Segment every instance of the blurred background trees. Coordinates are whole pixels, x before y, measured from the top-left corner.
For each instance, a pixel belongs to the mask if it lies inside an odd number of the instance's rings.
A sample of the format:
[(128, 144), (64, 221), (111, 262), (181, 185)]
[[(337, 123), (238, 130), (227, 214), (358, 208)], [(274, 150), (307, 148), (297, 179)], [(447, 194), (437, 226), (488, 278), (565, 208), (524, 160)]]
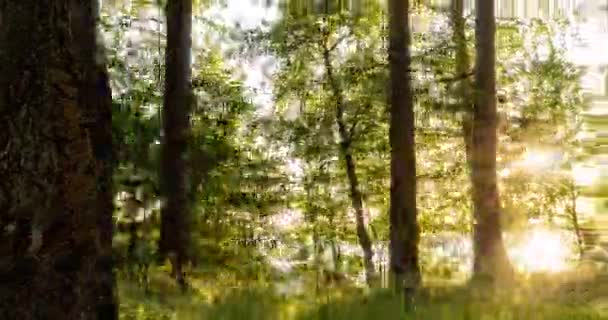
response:
[[(193, 9), (192, 85), (195, 99), (191, 114), (192, 138), (187, 152), (192, 171), (188, 179), (196, 228), (193, 234), (198, 269), (215, 264), (226, 267), (244, 257), (253, 274), (270, 276), (283, 263), (319, 273), (328, 269), (353, 277), (386, 279), (388, 257), (390, 160), (388, 97), (388, 20), (383, 3), (369, 3), (357, 9), (331, 2), (316, 7), (294, 2), (259, 7), (273, 18), (258, 25), (245, 19), (236, 24), (208, 13), (235, 10), (229, 2), (224, 9), (205, 3)], [(511, 248), (523, 241), (531, 225), (540, 223), (569, 239), (575, 248), (584, 242), (579, 219), (580, 193), (568, 171), (580, 156), (576, 135), (580, 130), (584, 105), (579, 70), (569, 61), (566, 44), (567, 22), (557, 14), (543, 19), (519, 20), (499, 15), (496, 20), (496, 171), (501, 210), (500, 218), (507, 251), (518, 269), (524, 268)], [(473, 121), (475, 67), (471, 63), (479, 54), (474, 51), (474, 26), (469, 3), (411, 3), (411, 73), (415, 118), (418, 222), (421, 234), (420, 256), (423, 273), (429, 275), (441, 272), (468, 274), (473, 261), (469, 234), (473, 229), (473, 202), (468, 174), (476, 153), (493, 159), (487, 152), (475, 151), (473, 135), (484, 120)], [(158, 237), (155, 203), (159, 201), (157, 173), (161, 122), (159, 117), (165, 36), (162, 13), (154, 3), (107, 7), (106, 30), (114, 86), (125, 86), (116, 97), (115, 138), (124, 149), (117, 189), (136, 191), (152, 226), (140, 238)], [(456, 248), (446, 257), (438, 257), (436, 240)], [(324, 254), (331, 258), (328, 266), (320, 266)], [(500, 237), (498, 229), (488, 233)]]

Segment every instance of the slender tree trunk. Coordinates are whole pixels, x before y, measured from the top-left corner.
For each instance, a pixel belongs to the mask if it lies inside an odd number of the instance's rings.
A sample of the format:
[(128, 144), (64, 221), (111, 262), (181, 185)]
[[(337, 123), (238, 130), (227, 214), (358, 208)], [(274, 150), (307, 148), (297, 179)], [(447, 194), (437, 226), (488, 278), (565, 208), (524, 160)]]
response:
[(465, 147), (466, 163), (468, 169), (471, 170), (472, 160), (472, 134), (473, 126), (472, 122), (473, 108), (471, 83), (466, 75), (469, 73), (470, 65), (470, 59), (468, 53), (465, 30), (464, 5), (463, 0), (452, 0), (451, 16), (453, 31), (453, 40), (456, 48), (455, 53), (455, 58), (456, 72), (455, 77), (463, 79), (457, 84), (457, 97), (462, 107), (463, 114), (461, 125)]
[(330, 238), (331, 245), (332, 259), (334, 266), (334, 270), (339, 276), (341, 273), (341, 258), (340, 245), (338, 241), (338, 238), (336, 234), (336, 226), (335, 226), (333, 218), (330, 218), (329, 225), (332, 231), (331, 232), (331, 240)]
[(187, 164), (186, 157), (187, 146), (190, 135), (190, 124), (189, 117), (191, 102), (191, 70), (190, 66), (191, 34), (192, 0), (173, 0), (167, 2), (166, 14), (167, 18), (167, 35), (165, 91), (164, 97), (163, 120), (164, 143), (162, 153), (162, 162), (161, 175), (162, 181), (161, 192), (165, 201), (161, 213), (161, 240), (159, 248), (161, 256), (165, 255), (171, 259), (174, 275), (183, 290), (186, 285), (183, 272), (183, 265), (189, 260), (190, 234), (190, 211), (189, 198), (186, 183)]
[(404, 290), (406, 294), (416, 290), (421, 281), (418, 254), (419, 230), (417, 219), (416, 191), (415, 123), (409, 70), (410, 62), (409, 45), (410, 41), (409, 28), (409, 0), (390, 0), (389, 5), (389, 48), (388, 55), (390, 70), (390, 118), (391, 169), (390, 210), (390, 271), (394, 280), (392, 284), (396, 290)]
[[(128, 224), (128, 229), (129, 237), (127, 249), (127, 259), (129, 266), (133, 266), (137, 265), (137, 259), (136, 255), (137, 245), (138, 240), (137, 237), (137, 223), (133, 217), (132, 219)], [(129, 276), (133, 277), (136, 275), (134, 271)], [(130, 270), (133, 271), (135, 269)]]
[(582, 259), (585, 250), (584, 245), (583, 239), (579, 222), (579, 218), (578, 213), (576, 202), (577, 202), (578, 194), (576, 188), (576, 184), (575, 186), (573, 182), (569, 184), (570, 197), (569, 199), (570, 203), (567, 210), (569, 211), (570, 217), (572, 223), (576, 238), (577, 247), (579, 255), (579, 259)]
[(327, 79), (336, 104), (336, 121), (340, 138), (340, 149), (346, 170), (349, 185), (351, 202), (355, 213), (356, 227), (356, 231), (358, 239), (363, 251), (364, 266), (366, 273), (366, 280), (369, 285), (373, 285), (376, 277), (373, 261), (373, 257), (372, 242), (365, 225), (364, 218), (363, 196), (362, 196), (356, 172), (356, 163), (352, 155), (351, 136), (344, 119), (345, 100), (339, 84), (335, 78), (333, 68), (331, 64), (330, 51), (326, 44), (323, 53), (324, 63)]
[(359, 186), (358, 178), (355, 169), (355, 162), (351, 152), (350, 143), (346, 143), (342, 137), (341, 148), (346, 168), (350, 188), (350, 192), (352, 205), (355, 211), (356, 227), (356, 232), (361, 246), (363, 250), (364, 265), (366, 272), (366, 277), (368, 284), (372, 285), (375, 279), (375, 269), (373, 263), (373, 258), (372, 243), (364, 221), (364, 211), (362, 197)]
[(318, 295), (320, 291), (320, 280), (321, 268), (319, 239), (318, 230), (316, 223), (316, 221), (313, 221), (313, 257), (315, 272), (316, 283), (315, 288), (315, 295)]
[(112, 222), (112, 198), (111, 179), (113, 163), (111, 131), (111, 96), (105, 68), (96, 58), (97, 49), (95, 26), (98, 7), (95, 1), (41, 0), (0, 1), (0, 126), (6, 132), (0, 135), (0, 244), (0, 319), (118, 319), (111, 254)]
[(471, 170), (473, 189), (474, 217), (474, 276), (478, 278), (482, 277), (493, 282), (504, 280), (508, 281), (512, 274), (512, 270), (503, 241), (500, 214), (500, 205), (496, 171), (497, 135), (497, 122), (495, 56), (495, 34), (494, 1), (476, 0), (476, 61), (475, 80), (476, 88), (472, 138), (472, 166)]

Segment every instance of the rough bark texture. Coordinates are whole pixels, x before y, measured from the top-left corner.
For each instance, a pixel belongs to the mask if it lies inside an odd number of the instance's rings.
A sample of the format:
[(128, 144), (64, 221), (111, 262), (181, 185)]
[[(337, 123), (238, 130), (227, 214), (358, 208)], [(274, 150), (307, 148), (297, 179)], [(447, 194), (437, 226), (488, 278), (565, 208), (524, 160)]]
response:
[(166, 10), (168, 34), (166, 56), (166, 69), (163, 120), (164, 143), (162, 152), (161, 191), (164, 201), (162, 212), (160, 252), (172, 260), (173, 272), (181, 286), (185, 289), (185, 282), (182, 267), (189, 260), (190, 230), (190, 211), (189, 200), (186, 182), (186, 174), (188, 167), (186, 156), (187, 147), (190, 135), (190, 123), (189, 118), (191, 103), (191, 72), (190, 63), (192, 0), (175, 0), (168, 2)]
[(494, 282), (509, 278), (512, 269), (509, 262), (503, 242), (500, 215), (501, 210), (497, 185), (496, 163), (497, 141), (497, 122), (495, 56), (495, 34), (496, 30), (494, 14), (494, 1), (476, 0), (476, 60), (475, 81), (476, 89), (472, 136), (472, 164), (471, 171), (473, 187), (474, 219), (474, 276), (483, 278)]
[(411, 291), (419, 286), (421, 280), (420, 273), (418, 255), (419, 229), (417, 221), (416, 184), (415, 129), (413, 103), (409, 73), (410, 65), (409, 45), (410, 41), (408, 15), (409, 4), (407, 0), (390, 0), (389, 5), (389, 50), (388, 55), (390, 70), (390, 128), (391, 162), (390, 219), (390, 265), (394, 289)]
[(364, 216), (363, 197), (361, 193), (358, 178), (356, 172), (356, 163), (352, 153), (352, 145), (351, 134), (345, 122), (344, 115), (345, 101), (342, 90), (334, 75), (334, 71), (331, 63), (330, 50), (326, 43), (323, 49), (324, 64), (327, 78), (335, 103), (336, 111), (336, 121), (340, 138), (340, 149), (346, 170), (349, 185), (351, 202), (355, 213), (356, 227), (356, 231), (359, 242), (363, 251), (364, 265), (366, 272), (366, 280), (369, 285), (372, 285), (376, 278), (375, 268), (373, 262), (373, 257), (372, 242), (364, 222)]
[(118, 319), (111, 258), (112, 208), (111, 174), (112, 170), (111, 119), (111, 95), (104, 66), (95, 63), (95, 55), (97, 51), (95, 27), (97, 4), (93, 1), (47, 0), (25, 0), (21, 1), (0, 1), (0, 127), (4, 130), (0, 137), (0, 279), (0, 319)]

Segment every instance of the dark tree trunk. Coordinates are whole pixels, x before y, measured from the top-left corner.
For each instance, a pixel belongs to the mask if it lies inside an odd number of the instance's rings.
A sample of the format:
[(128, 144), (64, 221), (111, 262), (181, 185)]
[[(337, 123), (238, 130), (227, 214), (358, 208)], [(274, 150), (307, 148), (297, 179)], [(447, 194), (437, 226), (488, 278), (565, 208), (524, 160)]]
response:
[(0, 319), (118, 319), (111, 254), (112, 222), (112, 195), (111, 180), (113, 164), (111, 129), (111, 96), (105, 68), (96, 58), (99, 51), (96, 44), (96, 18), (98, 7), (95, 1), (44, 0), (0, 1), (0, 125), (4, 133), (0, 135), (0, 241)]
[(376, 278), (373, 260), (373, 255), (372, 242), (364, 222), (364, 216), (363, 197), (360, 188), (358, 178), (356, 172), (356, 163), (352, 154), (352, 129), (350, 132), (345, 122), (344, 115), (345, 101), (342, 90), (337, 80), (334, 75), (334, 71), (331, 63), (330, 50), (326, 43), (323, 49), (323, 56), (325, 69), (328, 83), (334, 99), (336, 110), (336, 120), (340, 141), (340, 152), (343, 159), (349, 184), (351, 203), (354, 210), (356, 223), (356, 231), (359, 242), (363, 252), (363, 260), (368, 285), (372, 286)]
[(116, 293), (116, 280), (114, 272), (112, 241), (114, 230), (113, 216), (114, 206), (113, 174), (116, 158), (113, 146), (112, 127), (112, 97), (106, 65), (105, 56), (96, 28), (99, 10), (99, 0), (92, 0), (90, 5), (82, 2), (72, 2), (75, 8), (72, 12), (81, 12), (72, 16), (72, 35), (77, 39), (76, 43), (86, 44), (83, 56), (87, 59), (84, 64), (85, 69), (83, 73), (84, 77), (80, 99), (81, 103), (90, 113), (87, 127), (94, 157), (96, 161), (97, 189), (97, 235), (98, 257), (95, 281), (96, 295), (99, 300), (97, 313), (99, 319), (118, 319), (118, 307)]
[(342, 138), (341, 146), (342, 154), (345, 163), (350, 189), (351, 201), (355, 212), (356, 226), (356, 233), (363, 251), (364, 265), (366, 272), (366, 279), (368, 284), (372, 285), (376, 277), (373, 261), (372, 241), (371, 240), (364, 222), (364, 208), (357, 175), (356, 176), (355, 164), (349, 142), (346, 142), (343, 134), (341, 134)]
[(468, 53), (465, 31), (464, 5), (463, 0), (452, 0), (451, 15), (451, 21), (453, 29), (453, 40), (456, 48), (455, 52), (456, 78), (461, 79), (457, 85), (457, 98), (461, 106), (463, 112), (461, 125), (465, 149), (467, 170), (471, 168), (472, 160), (472, 128), (473, 105), (471, 91), (471, 83), (469, 79), (466, 75), (469, 73), (470, 65), (470, 59)]
[(496, 30), (494, 14), (494, 1), (476, 0), (476, 58), (475, 81), (476, 88), (472, 135), (472, 165), (471, 170), (473, 189), (474, 217), (474, 275), (477, 279), (481, 277), (492, 282), (509, 279), (512, 275), (512, 269), (503, 242), (500, 215), (501, 211), (497, 183), (496, 165), (497, 143), (497, 122), (495, 56), (495, 34)]
[(161, 184), (161, 193), (164, 200), (164, 204), (161, 213), (161, 240), (159, 246), (160, 255), (171, 258), (174, 274), (181, 287), (185, 290), (185, 281), (183, 273), (183, 266), (190, 258), (189, 253), (190, 239), (190, 210), (189, 199), (186, 182), (187, 165), (186, 154), (190, 133), (190, 126), (189, 115), (191, 107), (191, 70), (190, 63), (192, 0), (175, 0), (168, 1), (166, 11), (167, 25), (166, 71), (163, 116), (164, 143), (162, 153)]
[(391, 169), (390, 210), (390, 268), (394, 280), (393, 285), (396, 290), (405, 290), (406, 293), (415, 290), (419, 285), (421, 280), (418, 256), (419, 228), (417, 222), (415, 137), (414, 133), (415, 123), (409, 70), (410, 66), (409, 43), (410, 41), (408, 15), (409, 4), (407, 0), (390, 0), (389, 5), (389, 50), (388, 55), (390, 70), (390, 83), (391, 87), (390, 100), (390, 123)]
[[(91, 70), (92, 87), (96, 87), (97, 94), (86, 95), (85, 99), (93, 103), (98, 103), (98, 111), (94, 125), (90, 127), (90, 137), (94, 155), (97, 163), (97, 219), (97, 238), (98, 254), (96, 284), (96, 295), (99, 299), (98, 312), (98, 319), (118, 319), (118, 308), (115, 288), (116, 280), (114, 270), (112, 243), (114, 228), (113, 216), (114, 208), (113, 203), (114, 199), (113, 176), (115, 161), (115, 156), (112, 145), (112, 114), (111, 109), (112, 103), (107, 73), (104, 67), (98, 66), (96, 70)], [(101, 94), (104, 90), (108, 94)]]

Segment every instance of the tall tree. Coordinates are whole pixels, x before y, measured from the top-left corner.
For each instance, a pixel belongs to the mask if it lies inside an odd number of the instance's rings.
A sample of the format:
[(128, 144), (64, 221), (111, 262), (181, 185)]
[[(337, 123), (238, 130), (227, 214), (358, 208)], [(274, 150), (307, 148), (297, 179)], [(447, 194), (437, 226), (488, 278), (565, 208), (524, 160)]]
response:
[(338, 129), (338, 134), (340, 138), (340, 153), (343, 160), (346, 171), (349, 187), (351, 203), (354, 210), (356, 223), (356, 233), (363, 252), (364, 265), (366, 273), (366, 280), (369, 285), (372, 285), (376, 279), (376, 274), (373, 262), (373, 254), (372, 241), (365, 225), (364, 216), (363, 196), (357, 174), (356, 162), (353, 153), (353, 134), (355, 126), (348, 127), (345, 117), (346, 101), (343, 90), (335, 74), (331, 59), (331, 49), (328, 43), (329, 35), (325, 33), (323, 39), (323, 61), (327, 79), (335, 105), (335, 118)]
[(409, 0), (389, 0), (389, 50), (388, 55), (390, 70), (390, 128), (389, 137), (391, 149), (391, 179), (390, 202), (390, 265), (396, 290), (406, 289), (408, 291), (417, 287), (421, 281), (418, 257), (419, 228), (417, 222), (416, 187), (415, 124), (414, 119), (413, 100), (410, 79), (410, 61), (409, 46), (410, 40), (409, 21)]
[(38, 0), (33, 1), (4, 1), (0, 2), (0, 86), (0, 126), (6, 130), (0, 137), (1, 152), (0, 157), (0, 255), (3, 259), (0, 263), (0, 319), (118, 319), (111, 256), (112, 221), (112, 179), (111, 96), (105, 66), (100, 58), (96, 32), (96, 17), (99, 7), (96, 1)]
[(326, 0), (323, 4), (323, 18), (324, 26), (322, 30), (322, 34), (320, 46), (325, 70), (326, 82), (333, 100), (335, 114), (335, 121), (338, 130), (340, 155), (343, 161), (349, 187), (349, 193), (352, 207), (354, 210), (357, 237), (363, 252), (363, 261), (366, 277), (366, 281), (371, 287), (375, 284), (377, 277), (373, 261), (373, 247), (372, 240), (366, 227), (364, 216), (365, 212), (364, 206), (363, 195), (357, 173), (357, 163), (353, 154), (353, 140), (354, 132), (358, 129), (355, 122), (349, 126), (346, 117), (346, 113), (348, 109), (348, 102), (344, 93), (344, 88), (340, 81), (332, 62), (332, 55), (336, 49), (340, 40), (332, 45), (330, 42), (332, 30), (331, 29), (332, 22), (330, 16), (333, 9), (331, 5), (331, 1)]
[(461, 123), (464, 141), (466, 158), (466, 163), (470, 170), (472, 160), (471, 156), (472, 134), (472, 125), (473, 105), (471, 93), (471, 81), (469, 80), (470, 64), (470, 58), (468, 52), (466, 35), (465, 31), (466, 23), (464, 16), (464, 0), (452, 0), (450, 16), (453, 30), (453, 39), (455, 46), (455, 75), (458, 80), (456, 93), (462, 114), (462, 121)]
[(486, 278), (492, 282), (509, 277), (512, 270), (503, 241), (500, 214), (501, 210), (497, 182), (496, 165), (497, 143), (497, 120), (495, 54), (495, 42), (496, 24), (494, 14), (495, 1), (476, 0), (476, 50), (475, 89), (471, 155), (471, 173), (473, 189), (474, 219), (474, 276)]
[(102, 42), (96, 28), (99, 16), (101, 2), (97, 0), (92, 0), (90, 5), (81, 2), (72, 19), (71, 31), (77, 43), (86, 44), (82, 52), (84, 69), (81, 87), (81, 104), (87, 108), (84, 112), (86, 118), (90, 119), (87, 127), (96, 163), (97, 189), (97, 201), (96, 205), (97, 213), (97, 239), (98, 257), (96, 265), (95, 294), (98, 299), (98, 319), (118, 319), (118, 307), (116, 293), (116, 281), (114, 270), (112, 242), (114, 233), (113, 213), (114, 209), (113, 203), (114, 199), (113, 178), (114, 171), (117, 161), (113, 145), (112, 126), (112, 97), (106, 59)]
[(185, 281), (183, 273), (183, 265), (189, 260), (190, 232), (190, 210), (186, 179), (188, 165), (186, 159), (186, 152), (191, 131), (189, 117), (192, 102), (191, 83), (191, 58), (192, 0), (173, 0), (167, 2), (166, 12), (167, 26), (166, 71), (163, 116), (163, 125), (164, 141), (162, 153), (161, 184), (161, 194), (165, 201), (161, 213), (161, 237), (159, 250), (161, 255), (169, 257), (172, 263), (173, 273), (181, 287), (185, 289)]

